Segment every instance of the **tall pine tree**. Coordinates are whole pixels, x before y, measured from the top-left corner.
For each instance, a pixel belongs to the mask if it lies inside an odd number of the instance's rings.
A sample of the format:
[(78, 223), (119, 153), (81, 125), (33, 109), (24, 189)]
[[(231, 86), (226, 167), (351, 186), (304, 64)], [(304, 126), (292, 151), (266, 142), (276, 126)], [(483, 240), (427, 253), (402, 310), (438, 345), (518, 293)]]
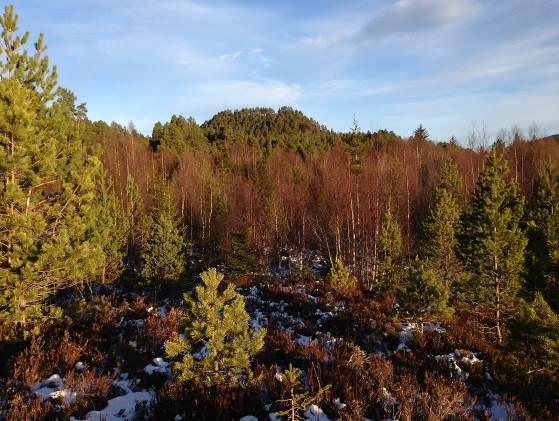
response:
[(107, 238), (97, 235), (99, 224), (104, 224), (103, 207), (98, 198), (96, 183), (102, 175), (101, 162), (95, 157), (89, 156), (76, 131), (76, 116), (71, 113), (62, 98), (64, 92), (56, 90), (56, 71), (49, 65), (41, 35), (35, 45), (35, 53), (31, 55), (24, 49), (29, 34), (18, 35), (17, 17), (12, 6), (7, 6), (0, 20), (2, 35), (0, 42), (0, 209), (0, 320), (3, 336), (17, 338), (39, 330), (39, 326), (50, 318), (60, 316), (60, 309), (53, 304), (52, 298), (59, 290), (83, 285), (85, 281), (98, 277), (106, 263)]
[(466, 268), (472, 275), (464, 288), (468, 302), (479, 310), (487, 310), (486, 317), (491, 323), (499, 343), (503, 341), (503, 331), (507, 317), (511, 312), (520, 286), (521, 276), (524, 266), (524, 252), (527, 240), (520, 227), (520, 222), (523, 215), (524, 200), (518, 191), (518, 185), (507, 179), (508, 167), (504, 157), (493, 150), (487, 159), (483, 170), (480, 174), (470, 207), (464, 214), (462, 218), (459, 253)]

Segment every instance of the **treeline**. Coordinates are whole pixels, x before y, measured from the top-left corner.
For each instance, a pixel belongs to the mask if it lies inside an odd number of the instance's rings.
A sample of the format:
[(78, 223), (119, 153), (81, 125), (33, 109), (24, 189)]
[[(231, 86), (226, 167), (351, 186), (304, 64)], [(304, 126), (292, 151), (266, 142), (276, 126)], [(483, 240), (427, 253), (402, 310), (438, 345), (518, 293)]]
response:
[[(191, 119), (174, 117), (166, 124), (156, 124), (152, 138), (146, 140), (113, 127), (105, 130), (105, 167), (115, 182), (126, 207), (126, 188), (131, 178), (141, 191), (144, 205), (149, 208), (149, 181), (154, 177), (164, 177), (170, 185), (182, 223), (187, 227), (188, 241), (199, 246), (218, 246), (226, 250), (231, 233), (244, 230), (258, 249), (269, 247), (276, 252), (286, 248), (320, 248), (334, 260), (337, 256), (363, 265), (375, 248), (384, 213), (390, 203), (403, 230), (406, 255), (413, 257), (417, 251), (422, 225), (443, 165), (448, 158), (456, 163), (464, 185), (463, 205), (472, 193), (490, 147), (481, 145), (473, 150), (454, 143), (436, 143), (424, 138), (403, 139), (388, 131), (341, 133), (330, 132), (293, 109), (283, 108), (276, 112), (264, 108), (221, 113), (200, 127)], [(503, 150), (510, 165), (509, 177), (518, 183), (525, 196), (531, 197), (534, 180), (543, 169), (546, 159), (557, 157), (556, 142), (543, 140), (530, 141), (517, 133)], [(301, 131), (293, 135), (293, 143), (280, 139), (292, 136), (289, 127), (302, 127)], [(285, 128), (286, 132), (280, 136), (276, 135)]]

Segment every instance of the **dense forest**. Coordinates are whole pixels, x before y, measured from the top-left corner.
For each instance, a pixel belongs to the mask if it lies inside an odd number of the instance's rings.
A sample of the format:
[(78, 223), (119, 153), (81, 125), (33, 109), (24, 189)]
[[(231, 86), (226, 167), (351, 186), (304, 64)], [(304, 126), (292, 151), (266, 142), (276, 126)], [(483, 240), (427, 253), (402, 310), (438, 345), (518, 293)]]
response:
[(42, 34), (33, 44), (19, 28), (13, 6), (7, 6), (0, 20), (0, 324), (0, 420), (45, 419), (270, 420), (455, 419), (558, 419), (559, 403), (559, 136), (540, 137), (537, 128), (501, 130), (494, 140), (475, 126), (467, 139), (434, 141), (422, 124), (407, 138), (388, 130), (362, 131), (357, 120), (348, 132), (334, 132), (294, 108), (254, 108), (220, 112), (202, 124), (178, 114), (154, 125), (151, 136), (143, 136), (134, 127), (89, 120), (86, 105), (57, 83), (57, 70), (48, 60)]

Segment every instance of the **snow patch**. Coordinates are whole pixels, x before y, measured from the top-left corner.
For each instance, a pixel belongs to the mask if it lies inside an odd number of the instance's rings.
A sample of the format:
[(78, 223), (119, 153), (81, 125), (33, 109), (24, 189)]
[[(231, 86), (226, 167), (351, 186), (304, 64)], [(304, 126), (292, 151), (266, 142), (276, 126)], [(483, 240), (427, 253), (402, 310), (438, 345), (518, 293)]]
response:
[(304, 414), (307, 420), (312, 421), (330, 421), (330, 420), (327, 415), (323, 412), (321, 408), (314, 404), (310, 404)]
[(169, 376), (171, 372), (169, 365), (163, 358), (157, 357), (153, 359), (153, 365), (151, 363), (144, 367), (144, 372), (149, 375), (153, 375), (154, 373), (158, 373), (163, 374)]
[(347, 406), (347, 404), (341, 402), (340, 398), (336, 398), (334, 401), (334, 404), (338, 410), (342, 410), (346, 408)]
[(125, 419), (133, 419), (136, 411), (136, 405), (142, 402), (148, 403), (152, 401), (155, 396), (153, 391), (144, 391), (132, 392), (109, 400), (107, 406), (103, 409), (99, 411), (92, 411), (87, 414), (85, 420), (90, 421), (121, 421)]

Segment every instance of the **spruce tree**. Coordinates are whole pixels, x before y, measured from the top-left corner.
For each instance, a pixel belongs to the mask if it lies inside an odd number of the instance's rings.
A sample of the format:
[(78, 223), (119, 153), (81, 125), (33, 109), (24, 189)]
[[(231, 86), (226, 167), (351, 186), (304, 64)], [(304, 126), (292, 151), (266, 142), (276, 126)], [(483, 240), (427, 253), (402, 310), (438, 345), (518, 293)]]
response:
[(213, 268), (199, 275), (202, 283), (195, 288), (195, 296), (184, 294), (186, 317), (184, 325), (184, 336), (165, 342), (165, 351), (168, 358), (176, 361), (173, 366), (173, 372), (178, 382), (192, 382), (199, 386), (208, 387), (227, 384), (232, 386), (249, 383), (252, 375), (250, 368), (251, 357), (263, 348), (266, 329), (255, 331), (250, 329), (248, 315), (243, 297), (235, 291), (235, 286), (229, 283), (223, 291), (220, 287), (224, 276)]
[(424, 256), (428, 261), (429, 268), (435, 271), (440, 280), (448, 287), (455, 281), (460, 269), (460, 265), (455, 253), (461, 210), (462, 182), (456, 166), (453, 161), (448, 160), (443, 167), (440, 181), (433, 194), (433, 202), (423, 226), (425, 240), (422, 248)]
[(179, 224), (171, 198), (169, 184), (165, 180), (156, 183), (152, 190), (153, 209), (145, 224), (146, 230), (142, 256), (144, 261), (143, 272), (144, 277), (153, 284), (158, 286), (163, 282), (175, 281), (180, 279), (184, 272), (186, 264), (185, 257), (185, 250), (183, 234)]
[(553, 161), (548, 160), (540, 176), (535, 180), (532, 201), (527, 217), (528, 226), (527, 266), (529, 287), (532, 292), (541, 292), (552, 307), (557, 311), (559, 310), (559, 177)]
[(413, 141), (427, 141), (429, 138), (429, 133), (427, 129), (421, 124), (416, 128), (416, 129), (412, 138)]
[(255, 255), (256, 253), (250, 246), (247, 233), (243, 232), (232, 232), (230, 238), (230, 248), (227, 254), (226, 265), (226, 272), (228, 276), (240, 276), (257, 273), (259, 269), (258, 260)]
[(17, 35), (17, 17), (12, 6), (7, 6), (0, 20), (2, 35), (0, 43), (0, 215), (0, 321), (4, 337), (18, 338), (38, 331), (42, 324), (62, 313), (53, 303), (52, 298), (59, 290), (83, 285), (85, 281), (99, 276), (106, 262), (107, 243), (105, 238), (96, 235), (103, 206), (98, 197), (96, 184), (102, 174), (101, 162), (95, 157), (88, 155), (76, 131), (76, 116), (69, 112), (56, 87), (56, 70), (49, 65), (41, 35), (35, 45), (35, 54), (31, 55), (24, 49), (29, 34)]
[(469, 208), (462, 217), (459, 252), (466, 269), (472, 274), (471, 279), (464, 287), (467, 301), (478, 310), (488, 310), (486, 317), (490, 320), (498, 341), (502, 344), (505, 322), (513, 307), (520, 285), (524, 261), (524, 251), (527, 241), (520, 227), (520, 222), (523, 215), (524, 202), (515, 183), (507, 179), (508, 167), (504, 157), (493, 150), (487, 159), (484, 168), (480, 174), (472, 201)]
[(402, 272), (402, 239), (400, 227), (398, 223), (397, 218), (389, 206), (385, 213), (378, 240), (378, 256), (375, 263), (377, 278), (376, 277), (377, 285), (381, 291), (394, 291), (399, 290)]

